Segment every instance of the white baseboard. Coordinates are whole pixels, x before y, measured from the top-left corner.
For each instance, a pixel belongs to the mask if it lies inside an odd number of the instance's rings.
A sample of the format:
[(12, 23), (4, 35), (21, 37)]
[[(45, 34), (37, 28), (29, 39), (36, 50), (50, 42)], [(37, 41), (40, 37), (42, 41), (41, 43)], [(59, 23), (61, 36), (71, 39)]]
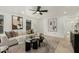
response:
[(55, 35), (45, 34), (43, 35), (50, 36), (62, 38), (64, 38), (64, 35)]

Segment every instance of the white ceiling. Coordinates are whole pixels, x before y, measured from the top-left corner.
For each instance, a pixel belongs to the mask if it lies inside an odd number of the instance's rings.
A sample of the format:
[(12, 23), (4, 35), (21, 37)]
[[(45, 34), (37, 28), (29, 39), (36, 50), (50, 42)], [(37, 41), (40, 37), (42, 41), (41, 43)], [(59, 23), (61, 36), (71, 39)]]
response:
[(79, 12), (79, 7), (77, 6), (42, 6), (41, 10), (42, 9), (47, 9), (49, 11), (47, 13), (43, 13), (43, 15), (35, 14), (32, 13), (35, 12), (30, 10), (30, 9), (34, 9), (32, 10), (36, 9), (36, 6), (0, 6), (0, 11), (4, 12), (13, 13), (17, 13), (21, 14), (26, 15), (37, 18), (47, 17), (48, 15), (48, 17), (53, 16), (62, 16), (66, 14), (66, 15), (75, 14)]

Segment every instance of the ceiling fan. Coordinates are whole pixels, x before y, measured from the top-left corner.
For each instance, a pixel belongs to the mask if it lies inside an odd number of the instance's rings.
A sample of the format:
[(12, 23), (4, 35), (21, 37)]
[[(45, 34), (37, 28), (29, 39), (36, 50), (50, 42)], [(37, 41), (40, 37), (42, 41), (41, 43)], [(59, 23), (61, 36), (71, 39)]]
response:
[(32, 13), (34, 14), (39, 13), (37, 14), (43, 15), (43, 12), (48, 12), (48, 10), (41, 10), (41, 6), (37, 6), (37, 9), (35, 10), (31, 10), (36, 12)]

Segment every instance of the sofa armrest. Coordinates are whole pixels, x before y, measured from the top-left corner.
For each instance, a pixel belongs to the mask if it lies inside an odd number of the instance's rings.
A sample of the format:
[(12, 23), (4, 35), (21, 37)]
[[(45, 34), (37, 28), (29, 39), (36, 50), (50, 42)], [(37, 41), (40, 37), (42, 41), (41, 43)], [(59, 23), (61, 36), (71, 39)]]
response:
[(0, 43), (0, 47), (6, 45), (4, 43)]
[(2, 43), (0, 43), (0, 46), (2, 46)]
[(14, 39), (15, 40), (9, 40), (7, 44), (9, 47), (13, 46), (18, 44), (18, 41)]

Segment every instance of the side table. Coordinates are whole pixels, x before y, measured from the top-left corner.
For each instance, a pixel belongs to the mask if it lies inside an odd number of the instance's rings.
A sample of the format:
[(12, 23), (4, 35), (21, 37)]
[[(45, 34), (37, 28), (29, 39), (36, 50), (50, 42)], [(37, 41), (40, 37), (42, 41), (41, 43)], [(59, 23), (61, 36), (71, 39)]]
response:
[(38, 49), (38, 41), (35, 39), (34, 39), (31, 41), (32, 45), (33, 50), (34, 49)]
[(31, 50), (31, 41), (30, 40), (26, 40), (25, 45), (25, 50), (27, 51)]

